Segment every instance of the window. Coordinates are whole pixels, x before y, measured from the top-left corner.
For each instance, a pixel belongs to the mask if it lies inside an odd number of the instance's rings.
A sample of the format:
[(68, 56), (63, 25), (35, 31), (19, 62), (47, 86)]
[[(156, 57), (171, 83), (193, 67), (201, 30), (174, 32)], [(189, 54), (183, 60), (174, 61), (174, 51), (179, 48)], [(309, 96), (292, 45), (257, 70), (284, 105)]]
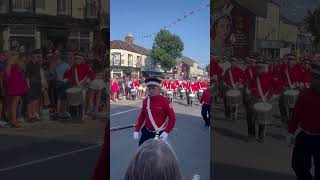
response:
[(45, 10), (46, 9), (45, 4), (45, 0), (36, 0), (36, 9), (39, 10)]
[(58, 14), (61, 15), (71, 15), (71, 7), (72, 9), (71, 2), (73, 0), (58, 0)]
[(72, 50), (80, 50), (86, 54), (90, 52), (90, 32), (70, 32), (69, 35), (68, 39), (69, 43), (69, 47), (72, 47)]
[(137, 61), (136, 66), (139, 67), (140, 67), (142, 63), (141, 62), (141, 56), (137, 56)]
[(10, 47), (17, 47), (21, 48), (26, 52), (31, 52), (35, 47), (35, 37), (36, 31), (34, 27), (30, 27), (10, 26), (9, 29), (9, 35)]
[(17, 12), (32, 12), (33, 10), (33, 0), (12, 0), (12, 11)]
[(86, 7), (86, 12), (85, 10), (86, 14), (86, 17), (89, 18), (96, 18), (97, 16), (97, 4), (96, 0), (87, 0)]
[(121, 61), (122, 63), (121, 58), (121, 53), (112, 53), (112, 62), (114, 66), (120, 66)]
[(133, 56), (130, 54), (128, 54), (128, 66), (133, 66)]

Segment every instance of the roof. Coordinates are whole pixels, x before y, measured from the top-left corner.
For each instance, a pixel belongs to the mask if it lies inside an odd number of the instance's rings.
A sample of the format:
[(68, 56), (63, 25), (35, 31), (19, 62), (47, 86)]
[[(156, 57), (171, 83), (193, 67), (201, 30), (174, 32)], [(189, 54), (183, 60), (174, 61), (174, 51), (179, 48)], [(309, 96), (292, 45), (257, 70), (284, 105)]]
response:
[(125, 41), (119, 40), (115, 40), (110, 42), (110, 49), (120, 49), (141, 54), (146, 55), (148, 54), (150, 50), (147, 49), (138, 45), (129, 43)]
[(183, 62), (190, 66), (193, 66), (193, 63), (197, 63), (195, 61), (187, 57), (184, 56), (177, 61), (179, 62)]
[[(258, 16), (260, 16), (266, 18), (267, 16), (267, 10), (268, 4), (267, 0), (233, 0), (241, 6), (247, 9), (254, 14)], [(214, 1), (215, 5), (214, 9), (221, 9), (225, 3), (226, 1), (226, 0), (211, 0), (211, 4)]]

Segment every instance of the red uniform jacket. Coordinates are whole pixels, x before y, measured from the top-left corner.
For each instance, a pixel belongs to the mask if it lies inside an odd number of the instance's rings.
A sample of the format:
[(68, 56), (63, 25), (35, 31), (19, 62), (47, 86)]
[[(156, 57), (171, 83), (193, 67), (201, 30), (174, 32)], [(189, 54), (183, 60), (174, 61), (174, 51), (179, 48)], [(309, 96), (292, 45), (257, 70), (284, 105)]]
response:
[[(151, 96), (150, 99), (150, 107), (153, 118), (158, 127), (162, 126), (162, 125), (166, 120), (168, 116), (169, 119), (166, 127), (164, 130), (165, 132), (170, 133), (174, 127), (176, 119), (175, 116), (173, 108), (170, 105), (169, 100), (165, 97), (164, 97), (160, 95), (158, 96)], [(135, 131), (138, 132), (141, 130), (143, 124), (145, 123), (146, 128), (150, 130), (154, 130), (154, 129), (149, 118), (147, 110), (147, 98), (143, 101), (143, 105), (139, 116), (138, 121), (135, 127)]]
[(64, 79), (68, 79), (71, 83), (76, 84), (75, 75), (75, 69), (77, 69), (78, 77), (79, 82), (85, 78), (86, 77), (87, 77), (91, 80), (94, 80), (95, 78), (95, 74), (93, 70), (91, 69), (89, 65), (85, 64), (81, 63), (83, 64), (81, 64), (74, 66), (65, 72), (64, 77)]
[(221, 77), (223, 75), (223, 71), (224, 71), (220, 65), (214, 60), (211, 60), (210, 65), (210, 85), (213, 85), (214, 79), (215, 74), (216, 76)]
[(204, 90), (208, 88), (208, 84), (205, 82), (201, 82), (200, 85), (199, 89), (200, 87), (200, 89), (204, 89)]
[(233, 67), (229, 69), (228, 69), (224, 75), (223, 79), (226, 84), (231, 87), (232, 87), (231, 81), (229, 73), (230, 69), (231, 70), (231, 74), (232, 74), (235, 85), (244, 84), (245, 81), (246, 83), (247, 78), (245, 72), (239, 68), (237, 67)]
[(211, 102), (210, 90), (208, 89), (204, 91), (200, 99), (200, 103), (204, 103), (210, 105), (211, 105), (212, 101)]
[(250, 81), (249, 80), (255, 79), (257, 75), (256, 66), (249, 65), (245, 70), (246, 76), (249, 78), (246, 80)]
[(281, 80), (283, 87), (289, 87), (289, 84), (288, 79), (286, 75), (286, 71), (288, 70), (288, 74), (289, 74), (292, 85), (297, 84), (303, 83), (302, 82), (302, 72), (301, 68), (299, 64), (294, 65), (292, 68), (289, 68), (287, 64), (283, 65), (282, 70), (281, 76)]
[(177, 86), (176, 87), (176, 82), (175, 84), (174, 82), (170, 84), (170, 88), (168, 89), (172, 90), (176, 90)]
[[(282, 84), (277, 84), (274, 80), (274, 79), (271, 73), (262, 73), (259, 77), (261, 85), (261, 88), (263, 92), (263, 95), (266, 96), (267, 100), (274, 94), (276, 95), (280, 94), (281, 90), (280, 92), (278, 85), (279, 86)], [(251, 80), (250, 79), (249, 86), (250, 94), (258, 99), (262, 99), (262, 98), (259, 93), (258, 86), (256, 78)], [(266, 95), (267, 93), (268, 91), (268, 95)]]
[(135, 81), (136, 82), (132, 82), (131, 84), (131, 88), (137, 88), (141, 85), (139, 83)]
[(302, 81), (304, 84), (305, 89), (307, 86), (308, 85), (310, 85), (311, 79), (311, 74), (310, 69), (308, 69), (305, 67), (303, 67), (302, 70)]
[(187, 89), (187, 83), (186, 82), (182, 82), (180, 85), (181, 88), (183, 89)]
[(162, 81), (162, 85), (165, 89), (167, 86), (167, 82), (166, 81)]
[(193, 84), (191, 84), (190, 88), (192, 89), (190, 89), (192, 93), (197, 93), (199, 89), (198, 85), (195, 83)]
[(320, 120), (319, 122), (320, 113), (319, 109), (320, 105), (320, 90), (316, 91), (315, 89), (311, 88), (309, 89), (304, 89), (300, 94), (292, 114), (291, 120), (289, 121), (288, 132), (292, 134), (297, 130), (299, 124), (304, 131), (305, 131), (312, 134), (320, 134)]

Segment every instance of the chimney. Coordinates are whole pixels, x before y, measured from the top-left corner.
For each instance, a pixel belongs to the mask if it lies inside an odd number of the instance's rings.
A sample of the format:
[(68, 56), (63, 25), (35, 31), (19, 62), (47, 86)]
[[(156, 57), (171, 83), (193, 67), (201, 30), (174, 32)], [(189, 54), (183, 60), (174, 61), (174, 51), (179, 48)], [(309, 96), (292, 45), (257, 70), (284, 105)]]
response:
[(130, 33), (129, 32), (125, 39), (125, 41), (129, 43), (130, 44), (134, 43), (133, 42), (133, 35)]

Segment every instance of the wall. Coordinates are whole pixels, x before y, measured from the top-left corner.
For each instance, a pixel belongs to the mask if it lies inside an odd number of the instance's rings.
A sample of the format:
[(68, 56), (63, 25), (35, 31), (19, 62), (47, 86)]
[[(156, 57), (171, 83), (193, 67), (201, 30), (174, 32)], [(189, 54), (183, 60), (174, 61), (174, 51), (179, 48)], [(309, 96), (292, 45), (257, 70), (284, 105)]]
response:
[(57, 15), (57, 0), (46, 0), (45, 4), (46, 8), (46, 10), (45, 14), (55, 16)]
[[(128, 56), (130, 53), (133, 57), (133, 66), (129, 66), (132, 67), (138, 67), (136, 66), (137, 60), (137, 56), (141, 56), (141, 54), (120, 49), (110, 49), (110, 56), (112, 59), (112, 53), (121, 53), (121, 60), (125, 61), (123, 62), (125, 63), (120, 66), (128, 66)], [(142, 62), (141, 66), (145, 66), (146, 55), (142, 55), (141, 60), (141, 64)]]
[(298, 27), (294, 25), (287, 24), (282, 21), (280, 21), (280, 25), (279, 40), (284, 41), (290, 42), (296, 44), (298, 32)]
[(279, 40), (279, 24), (280, 18), (279, 20), (280, 14), (280, 10), (279, 6), (273, 3), (268, 3), (267, 16), (267, 18), (259, 17), (256, 18), (256, 37), (257, 39), (270, 40)]

